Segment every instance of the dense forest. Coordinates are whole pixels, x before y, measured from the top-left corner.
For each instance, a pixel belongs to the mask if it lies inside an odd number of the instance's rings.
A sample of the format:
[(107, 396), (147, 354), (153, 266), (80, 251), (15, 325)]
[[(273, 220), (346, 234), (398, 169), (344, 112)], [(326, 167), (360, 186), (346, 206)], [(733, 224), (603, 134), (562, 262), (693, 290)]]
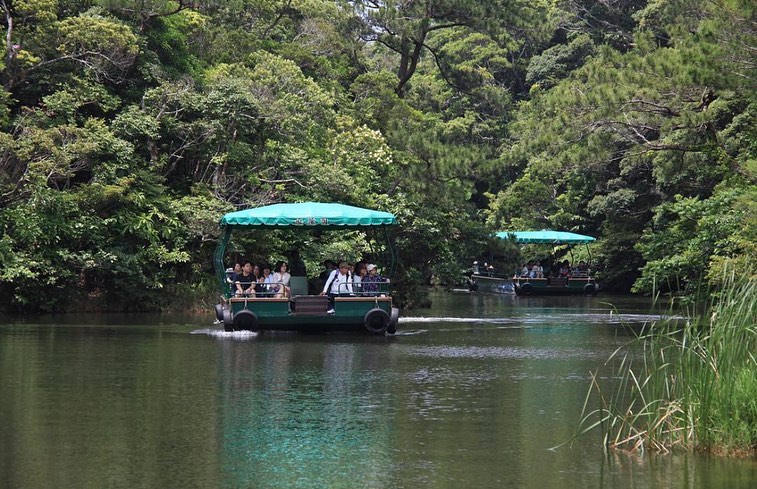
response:
[[(219, 236), (218, 220), (225, 212), (277, 202), (327, 201), (395, 212), (400, 222), (393, 235), (400, 259), (398, 283), (420, 285), (432, 279), (453, 282), (473, 259), (501, 244), (489, 242), (492, 232), (511, 229), (559, 229), (597, 236), (592, 256), (604, 287), (614, 291), (689, 293), (715, 285), (728, 269), (753, 276), (757, 267), (757, 131), (755, 3), (747, 0), (130, 0), (0, 0), (3, 46), (0, 73), (0, 304), (18, 311), (91, 309), (154, 310), (165, 307), (174, 296), (200, 298), (213, 289), (212, 254)], [(323, 256), (333, 257), (357, 243), (360, 233), (346, 233), (302, 256), (314, 272)], [(252, 253), (265, 240), (280, 257), (292, 240), (257, 235), (235, 244), (240, 254)]]

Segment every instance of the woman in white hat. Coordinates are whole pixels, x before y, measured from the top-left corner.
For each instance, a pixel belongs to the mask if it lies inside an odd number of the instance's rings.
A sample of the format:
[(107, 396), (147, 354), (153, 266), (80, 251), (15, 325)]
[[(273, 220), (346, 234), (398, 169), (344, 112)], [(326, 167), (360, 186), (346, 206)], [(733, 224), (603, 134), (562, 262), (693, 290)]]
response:
[(378, 270), (376, 264), (370, 264), (366, 267), (367, 275), (362, 280), (362, 290), (367, 295), (378, 295), (382, 290), (378, 283), (388, 283), (389, 279), (385, 278), (378, 274)]

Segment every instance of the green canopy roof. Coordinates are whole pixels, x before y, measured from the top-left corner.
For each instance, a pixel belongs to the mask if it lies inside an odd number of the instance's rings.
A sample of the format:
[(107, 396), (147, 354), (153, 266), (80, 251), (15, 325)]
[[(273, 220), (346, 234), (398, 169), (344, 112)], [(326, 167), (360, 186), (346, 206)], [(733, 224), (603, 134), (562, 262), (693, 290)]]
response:
[(496, 233), (497, 238), (507, 239), (511, 236), (515, 237), (516, 243), (524, 244), (528, 243), (539, 244), (580, 244), (594, 242), (595, 238), (589, 236), (568, 232), (545, 230), (539, 231), (505, 231)]
[(283, 203), (249, 209), (230, 213), (223, 216), (220, 222), (220, 226), (268, 226), (333, 228), (393, 225), (397, 223), (395, 216), (391, 213), (332, 203), (306, 202), (302, 203)]

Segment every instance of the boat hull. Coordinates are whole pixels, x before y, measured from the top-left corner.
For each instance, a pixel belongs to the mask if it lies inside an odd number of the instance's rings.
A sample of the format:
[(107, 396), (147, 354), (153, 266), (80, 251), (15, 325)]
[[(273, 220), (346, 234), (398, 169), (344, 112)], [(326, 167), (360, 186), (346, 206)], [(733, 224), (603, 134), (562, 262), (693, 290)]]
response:
[(247, 330), (251, 331), (270, 330), (313, 332), (338, 331), (356, 331), (374, 334), (395, 333), (399, 314), (398, 309), (392, 306), (392, 297), (384, 295), (372, 297), (368, 296), (356, 296), (334, 297), (333, 313), (328, 313), (328, 298), (323, 296), (297, 296), (292, 299), (280, 298), (255, 298), (235, 297), (223, 300), (217, 311), (226, 331)]
[(514, 293), (514, 285), (512, 281), (509, 277), (504, 277), (491, 275), (473, 274), (470, 279), (473, 286), (471, 291), (486, 293), (511, 294)]
[(582, 295), (591, 296), (596, 295), (599, 291), (599, 287), (594, 278), (590, 277), (570, 278), (571, 277), (548, 278), (530, 278), (514, 277), (512, 280), (516, 295)]

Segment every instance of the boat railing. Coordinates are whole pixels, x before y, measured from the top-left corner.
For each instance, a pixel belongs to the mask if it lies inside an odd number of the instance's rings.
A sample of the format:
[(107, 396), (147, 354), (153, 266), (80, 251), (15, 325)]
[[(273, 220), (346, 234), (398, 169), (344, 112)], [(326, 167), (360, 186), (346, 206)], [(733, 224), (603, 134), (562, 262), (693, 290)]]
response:
[[(339, 283), (337, 289), (337, 295), (344, 296), (386, 296), (390, 295), (391, 287), (391, 282), (346, 282), (344, 283)], [(286, 288), (291, 291), (291, 286), (282, 282), (273, 282), (269, 283), (257, 283), (255, 293), (245, 293), (234, 290), (230, 290), (228, 297), (233, 298), (258, 299), (283, 298), (291, 298), (290, 295), (296, 295), (292, 292), (285, 292)], [(233, 287), (233, 283), (228, 285)]]
[(233, 297), (262, 298), (269, 298), (274, 297), (278, 294), (284, 294), (288, 285), (283, 282), (268, 282), (266, 283), (255, 283), (255, 293), (245, 293), (237, 291), (233, 291)]
[(591, 273), (587, 270), (573, 270), (569, 276), (572, 278), (589, 278)]
[(343, 282), (338, 284), (336, 295), (343, 296), (347, 296), (351, 295), (358, 296), (366, 296), (370, 297), (375, 296), (384, 296), (389, 295), (391, 286), (390, 282), (386, 281), (382, 282), (356, 282)]
[(493, 270), (479, 270), (478, 272), (474, 271), (471, 275), (475, 278), (483, 278), (502, 279), (510, 278), (509, 277)]
[(541, 276), (532, 276), (529, 274), (525, 274), (515, 273), (512, 277), (513, 279), (522, 280), (544, 279), (553, 278), (581, 279), (594, 279), (594, 278), (589, 271), (573, 271), (566, 275), (560, 275), (556, 276), (549, 274), (544, 274)]
[(557, 287), (564, 287), (577, 286), (596, 283), (595, 278), (590, 276), (588, 275), (577, 277), (572, 275), (553, 277), (555, 276), (539, 277), (517, 276), (513, 277), (513, 281), (516, 285), (521, 284), (533, 284), (538, 286)]

